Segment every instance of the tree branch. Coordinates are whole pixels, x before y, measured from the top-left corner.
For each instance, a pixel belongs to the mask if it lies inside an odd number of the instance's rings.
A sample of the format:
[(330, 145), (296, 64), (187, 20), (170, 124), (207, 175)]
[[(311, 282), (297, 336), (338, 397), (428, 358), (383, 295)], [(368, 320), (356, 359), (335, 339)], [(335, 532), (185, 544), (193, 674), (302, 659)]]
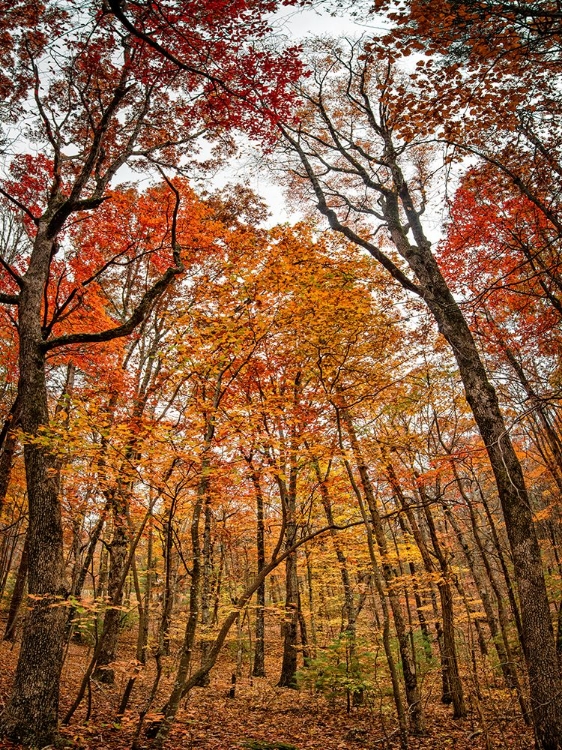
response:
[(39, 219), (32, 213), (30, 209), (17, 199), (11, 195), (0, 186), (0, 193), (15, 205), (21, 210), (37, 225)]
[(169, 268), (163, 275), (144, 295), (141, 301), (126, 322), (121, 325), (96, 333), (76, 333), (58, 337), (42, 343), (41, 348), (45, 353), (59, 347), (75, 344), (100, 343), (129, 335), (148, 315), (153, 304), (162, 294), (175, 276), (183, 272), (184, 268), (183, 263)]
[(18, 306), (19, 302), (19, 295), (9, 294), (0, 292), (0, 303), (5, 304)]
[(299, 156), (312, 186), (318, 202), (317, 206), (320, 212), (326, 216), (332, 229), (344, 235), (347, 239), (365, 249), (401, 284), (403, 288), (419, 296), (423, 296), (421, 288), (407, 277), (405, 273), (394, 264), (391, 259), (387, 256), (377, 247), (363, 238), (346, 225), (340, 222), (335, 211), (328, 206), (324, 192), (308, 158), (298, 141), (290, 135), (286, 128), (279, 126), (282, 134)]

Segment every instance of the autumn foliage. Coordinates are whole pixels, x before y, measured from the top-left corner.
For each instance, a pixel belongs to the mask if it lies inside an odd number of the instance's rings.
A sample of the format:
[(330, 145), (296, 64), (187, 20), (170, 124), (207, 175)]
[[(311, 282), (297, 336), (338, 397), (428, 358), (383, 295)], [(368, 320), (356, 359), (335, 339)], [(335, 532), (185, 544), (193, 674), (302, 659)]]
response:
[[(411, 748), (525, 748), (560, 750), (562, 642), (560, 508), (562, 473), (560, 333), (560, 10), (556, 2), (509, 3), (498, 0), (416, 0), (375, 6), (386, 18), (386, 31), (359, 39), (314, 39), (294, 47), (275, 36), (273, 13), (301, 4), (271, 0), (18, 2), (0, 5), (1, 178), (0, 182), (0, 494), (1, 740), (6, 746), (47, 747), (62, 740), (78, 747), (301, 750), (372, 747)], [(217, 187), (216, 170), (251, 143), (300, 213), (292, 223), (273, 226), (266, 203), (245, 183)]]

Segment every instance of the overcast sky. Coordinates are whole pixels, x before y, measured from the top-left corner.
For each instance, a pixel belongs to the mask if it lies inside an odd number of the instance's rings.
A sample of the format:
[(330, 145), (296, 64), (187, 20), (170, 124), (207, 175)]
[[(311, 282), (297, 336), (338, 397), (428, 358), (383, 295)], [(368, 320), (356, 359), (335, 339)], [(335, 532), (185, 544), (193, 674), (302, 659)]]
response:
[[(306, 9), (291, 7), (284, 7), (272, 16), (270, 23), (276, 33), (286, 36), (288, 43), (306, 43), (306, 38), (324, 35), (357, 37), (366, 34), (375, 34), (383, 30), (380, 20), (372, 16), (359, 20), (340, 14), (333, 16), (324, 9)], [(252, 189), (266, 200), (272, 213), (271, 222), (273, 224), (299, 219), (286, 205), (282, 188), (274, 184), (267, 172), (249, 164), (243, 157), (238, 163), (217, 176), (218, 185), (228, 182), (245, 182)]]

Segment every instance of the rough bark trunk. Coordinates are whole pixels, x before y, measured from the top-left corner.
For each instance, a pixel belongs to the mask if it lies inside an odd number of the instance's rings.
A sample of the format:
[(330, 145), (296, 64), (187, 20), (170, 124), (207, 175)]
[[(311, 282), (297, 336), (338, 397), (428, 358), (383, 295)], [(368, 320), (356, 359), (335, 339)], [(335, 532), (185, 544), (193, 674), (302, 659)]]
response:
[(20, 405), (21, 401), (19, 395), (14, 402), (0, 434), (0, 445), (1, 449), (0, 458), (0, 513), (1, 515), (9, 485), (14, 456), (18, 441), (15, 430), (18, 426), (20, 422), (21, 412)]
[(27, 576), (28, 566), (28, 542), (26, 537), (23, 549), (10, 604), (3, 640), (10, 641), (14, 641), (15, 637), (17, 616), (23, 598)]
[(114, 526), (112, 539), (109, 548), (110, 561), (108, 583), (108, 606), (105, 613), (102, 630), (105, 634), (104, 642), (98, 658), (97, 665), (93, 675), (94, 680), (113, 685), (115, 677), (114, 671), (110, 665), (115, 660), (115, 656), (122, 614), (121, 609), (123, 598), (123, 588), (122, 581), (124, 569), (126, 564), (129, 539), (124, 505), (122, 500), (113, 499), (113, 518)]
[[(200, 642), (201, 658), (201, 664), (204, 664), (212, 641), (209, 637), (208, 629), (211, 625), (212, 617), (211, 605), (213, 564), (212, 563), (212, 517), (210, 487), (207, 485), (207, 493), (204, 504), (204, 519), (203, 542), (201, 570), (201, 583), (200, 624), (203, 629)], [(208, 685), (210, 680), (209, 674), (207, 672), (198, 684), (199, 687), (204, 687)]]
[[(66, 594), (64, 586), (63, 539), (61, 515), (56, 478), (56, 461), (43, 442), (27, 439), (24, 450), (29, 509), (29, 558), (28, 587), (31, 598), (30, 612), (25, 624), (13, 690), (0, 719), (1, 730), (9, 738), (18, 742), (42, 747), (52, 743), (56, 735), (58, 716), (59, 682), (63, 659), (65, 611), (63, 604)], [(19, 395), (21, 406), (21, 425), (28, 438), (36, 437), (49, 422), (45, 369), (45, 355), (42, 348), (41, 310), (54, 241), (48, 233), (48, 221), (41, 220), (39, 225), (28, 269), (23, 278), (19, 306), (20, 367)]]
[[(298, 596), (297, 555), (295, 551), (287, 557), (285, 571), (285, 618), (282, 625), (283, 653), (280, 678), (278, 683), (278, 687), (296, 688), (298, 621)], [(296, 541), (297, 528), (296, 513), (297, 485), (297, 475), (298, 471), (296, 462), (297, 446), (296, 428), (293, 428), (289, 449), (289, 480), (288, 485), (278, 474), (276, 478), (280, 493), (286, 520), (285, 545), (286, 549), (290, 548)], [(295, 382), (295, 401), (297, 397), (300, 375)]]
[(174, 584), (177, 576), (172, 564), (173, 544), (173, 519), (175, 508), (175, 501), (171, 506), (166, 520), (163, 525), (164, 543), (164, 554), (165, 580), (163, 593), (162, 610), (159, 631), (159, 652), (163, 655), (169, 655), (170, 649), (170, 633), (171, 619), (174, 597)]

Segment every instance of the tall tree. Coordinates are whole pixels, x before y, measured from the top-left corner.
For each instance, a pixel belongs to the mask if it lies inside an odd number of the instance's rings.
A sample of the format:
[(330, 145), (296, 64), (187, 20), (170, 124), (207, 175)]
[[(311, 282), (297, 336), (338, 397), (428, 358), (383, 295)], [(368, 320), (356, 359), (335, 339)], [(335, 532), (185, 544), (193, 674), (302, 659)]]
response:
[(298, 127), (282, 127), (286, 142), (301, 163), (292, 167), (309, 184), (320, 210), (328, 219), (331, 227), (370, 252), (403, 287), (425, 301), (445, 339), (452, 348), (469, 403), (482, 436), (495, 477), (508, 532), (521, 604), (524, 641), (531, 692), (531, 706), (539, 746), (544, 750), (558, 750), (562, 733), (562, 692), (539, 546), (522, 469), (500, 410), (497, 395), (484, 366), (471, 331), (435, 259), (421, 217), (425, 209), (433, 156), (416, 137), (415, 127), (400, 131), (402, 113), (400, 93), (406, 86), (388, 62), (375, 60), (373, 50), (357, 44), (318, 45), (312, 82), (303, 89), (303, 117)]
[[(217, 24), (216, 7), (206, 13), (200, 5), (191, 13), (186, 4), (161, 4), (147, 15), (138, 9), (154, 38), (164, 25), (166, 34), (179, 34), (185, 54), (182, 70), (114, 16), (106, 6), (91, 1), (80, 7), (80, 24), (75, 24), (75, 6), (57, 2), (40, 5), (23, 1), (4, 9), (1, 28), (10, 50), (2, 78), (12, 82), (11, 99), (37, 155), (22, 154), (10, 160), (0, 191), (25, 224), (32, 246), (12, 263), (4, 261), (1, 302), (17, 308), (19, 344), (19, 389), (29, 503), (29, 588), (34, 604), (26, 623), (13, 692), (0, 720), (4, 735), (39, 746), (52, 743), (57, 724), (59, 680), (63, 654), (65, 586), (62, 525), (54, 455), (38, 437), (50, 422), (45, 373), (47, 356), (64, 346), (103, 342), (129, 335), (148, 314), (156, 300), (184, 269), (174, 227), (180, 196), (170, 184), (169, 223), (161, 242), (162, 265), (143, 288), (133, 312), (124, 319), (102, 320), (94, 333), (79, 329), (63, 333), (60, 324), (73, 300), (117, 262), (110, 245), (96, 270), (64, 298), (50, 305), (48, 292), (53, 264), (64, 255), (69, 222), (109, 201), (112, 183), (118, 170), (133, 159), (144, 166), (159, 162), (170, 167), (192, 153), (195, 135), (215, 125), (223, 129), (236, 125), (262, 131), (265, 118), (256, 114), (261, 105), (271, 114), (282, 101), (281, 90), (296, 70), (291, 53), (281, 61), (272, 54), (254, 49), (247, 42), (267, 31), (261, 14), (276, 4), (225, 5), (223, 17)], [(123, 16), (122, 7), (115, 3), (115, 15)], [(218, 90), (217, 68), (223, 73)], [(11, 114), (6, 112), (5, 123), (11, 123)]]

